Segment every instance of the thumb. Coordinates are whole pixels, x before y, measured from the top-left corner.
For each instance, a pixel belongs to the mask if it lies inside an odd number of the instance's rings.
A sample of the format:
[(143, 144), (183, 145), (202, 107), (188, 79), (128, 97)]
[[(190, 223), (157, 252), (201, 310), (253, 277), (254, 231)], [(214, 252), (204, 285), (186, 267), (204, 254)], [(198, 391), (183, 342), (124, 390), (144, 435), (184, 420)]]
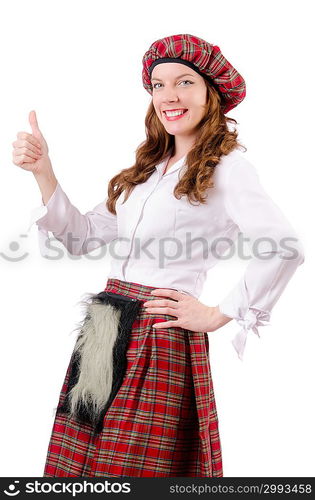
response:
[(29, 113), (29, 122), (31, 126), (32, 132), (33, 135), (37, 138), (41, 138), (42, 136), (42, 135), (38, 126), (37, 117), (36, 118), (36, 113), (34, 110)]

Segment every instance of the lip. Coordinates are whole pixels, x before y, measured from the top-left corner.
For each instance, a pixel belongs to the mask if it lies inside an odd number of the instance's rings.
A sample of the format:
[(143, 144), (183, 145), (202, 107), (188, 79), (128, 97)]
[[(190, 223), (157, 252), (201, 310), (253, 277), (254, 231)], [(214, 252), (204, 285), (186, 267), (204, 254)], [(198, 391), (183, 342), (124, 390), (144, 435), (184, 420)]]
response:
[[(189, 109), (180, 108), (176, 108), (178, 109), (170, 110), (165, 110), (163, 111), (164, 117), (165, 117), (167, 121), (173, 121), (177, 120), (181, 118), (185, 115), (188, 110)], [(176, 111), (178, 110), (182, 110), (186, 111), (182, 114), (177, 116), (167, 117), (165, 111)]]
[(173, 109), (169, 109), (163, 110), (163, 112), (168, 111), (174, 111), (183, 110), (187, 110), (187, 108), (175, 108)]

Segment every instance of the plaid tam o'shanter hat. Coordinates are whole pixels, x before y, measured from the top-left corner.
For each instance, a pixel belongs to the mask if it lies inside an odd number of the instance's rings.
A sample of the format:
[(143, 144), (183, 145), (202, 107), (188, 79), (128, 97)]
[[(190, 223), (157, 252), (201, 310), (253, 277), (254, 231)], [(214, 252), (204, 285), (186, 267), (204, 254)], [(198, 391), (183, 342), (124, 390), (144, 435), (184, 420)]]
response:
[(223, 55), (219, 47), (195, 36), (188, 34), (180, 34), (169, 36), (155, 41), (145, 53), (142, 60), (143, 66), (142, 74), (143, 86), (152, 96), (153, 90), (151, 80), (151, 76), (153, 69), (157, 64), (168, 62), (182, 63), (186, 65), (208, 80), (219, 93), (221, 97), (221, 105), (224, 113), (226, 113), (235, 107), (245, 98), (246, 92), (246, 87), (244, 79)]

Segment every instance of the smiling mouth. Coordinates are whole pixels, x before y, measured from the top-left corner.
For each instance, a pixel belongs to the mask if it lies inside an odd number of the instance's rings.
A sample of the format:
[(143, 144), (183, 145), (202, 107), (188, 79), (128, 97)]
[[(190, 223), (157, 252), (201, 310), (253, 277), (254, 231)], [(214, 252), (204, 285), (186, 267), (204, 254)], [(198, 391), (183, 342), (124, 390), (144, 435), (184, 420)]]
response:
[(164, 117), (167, 122), (170, 122), (179, 121), (185, 116), (188, 111), (187, 109), (179, 113), (174, 112), (169, 115), (166, 114), (166, 112), (164, 112)]
[(182, 109), (180, 110), (176, 110), (172, 111), (164, 110), (163, 112), (166, 117), (170, 117), (181, 116), (187, 112), (189, 110), (187, 109)]

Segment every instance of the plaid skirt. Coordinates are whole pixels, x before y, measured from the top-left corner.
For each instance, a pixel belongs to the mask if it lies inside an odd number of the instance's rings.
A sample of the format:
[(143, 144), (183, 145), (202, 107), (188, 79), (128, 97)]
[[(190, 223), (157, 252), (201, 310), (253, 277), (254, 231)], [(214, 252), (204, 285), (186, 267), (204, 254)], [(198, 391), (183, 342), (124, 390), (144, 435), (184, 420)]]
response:
[[(176, 319), (171, 315), (148, 313), (141, 305), (131, 327), (126, 353), (126, 367), (121, 384), (102, 420), (102, 429), (97, 434), (91, 423), (82, 422), (57, 410), (64, 406), (73, 362), (72, 356), (62, 386), (49, 444), (43, 477), (75, 477), (79, 476), (100, 477), (223, 477), (223, 471), (218, 420), (208, 352), (209, 348), (208, 334), (204, 332), (194, 332), (178, 327), (155, 329), (152, 324)], [(109, 278), (104, 291), (118, 294), (137, 299), (143, 302), (152, 299), (151, 290), (158, 288), (117, 279)]]

